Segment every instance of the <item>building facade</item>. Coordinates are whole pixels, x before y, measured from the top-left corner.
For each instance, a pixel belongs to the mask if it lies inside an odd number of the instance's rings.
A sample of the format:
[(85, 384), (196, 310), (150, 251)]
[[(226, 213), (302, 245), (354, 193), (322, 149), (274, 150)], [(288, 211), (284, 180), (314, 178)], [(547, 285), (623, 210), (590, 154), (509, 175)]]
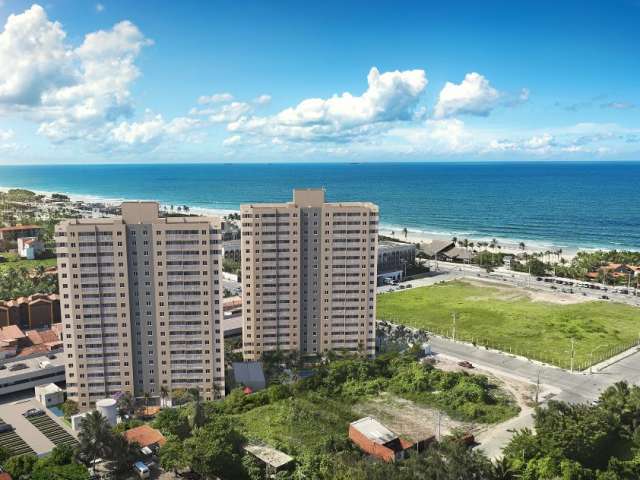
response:
[(406, 275), (406, 267), (415, 264), (416, 254), (416, 248), (415, 244), (403, 242), (387, 241), (381, 241), (379, 246), (377, 271), (378, 275), (378, 284), (384, 284), (386, 280), (402, 280)]
[(75, 219), (62, 222), (56, 229), (61, 311), (67, 360), (66, 378), (68, 395), (79, 404), (81, 410), (89, 408), (99, 399), (125, 391), (139, 397), (146, 393), (158, 397), (163, 387), (170, 392), (174, 389), (199, 388), (203, 399), (211, 399), (224, 394), (224, 353), (221, 330), (222, 304), (221, 263), (221, 221), (214, 217), (159, 217), (159, 205), (154, 202), (124, 202), (122, 206), (122, 216), (108, 219)]
[(292, 203), (241, 205), (243, 310), (243, 350), (246, 359), (257, 359), (266, 351), (298, 352), (303, 355), (317, 355), (330, 350), (362, 351), (369, 355), (375, 354), (376, 271), (378, 232), (378, 207), (371, 203), (326, 203), (323, 189), (295, 190)]

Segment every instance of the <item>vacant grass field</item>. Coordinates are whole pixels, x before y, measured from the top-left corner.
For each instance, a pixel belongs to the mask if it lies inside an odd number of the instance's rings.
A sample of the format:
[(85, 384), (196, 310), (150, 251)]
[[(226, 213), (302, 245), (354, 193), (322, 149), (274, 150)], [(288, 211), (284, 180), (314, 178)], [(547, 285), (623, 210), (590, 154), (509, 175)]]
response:
[(456, 312), (456, 338), (494, 347), (567, 368), (570, 362), (571, 338), (575, 340), (574, 368), (587, 368), (592, 350), (594, 363), (616, 353), (620, 349), (638, 339), (640, 334), (640, 309), (626, 305), (607, 302), (589, 302), (570, 304), (561, 304), (533, 301), (525, 290), (512, 287), (495, 287), (456, 281), (394, 293), (388, 293), (377, 296), (378, 319), (425, 329), (438, 334), (451, 336), (453, 325), (452, 315)]
[(248, 438), (261, 441), (294, 455), (300, 455), (305, 450), (317, 451), (336, 442), (346, 442), (349, 423), (359, 418), (347, 403), (322, 398), (314, 398), (313, 393), (302, 397), (284, 399), (271, 404), (259, 407), (242, 414), (238, 415), (240, 429)]

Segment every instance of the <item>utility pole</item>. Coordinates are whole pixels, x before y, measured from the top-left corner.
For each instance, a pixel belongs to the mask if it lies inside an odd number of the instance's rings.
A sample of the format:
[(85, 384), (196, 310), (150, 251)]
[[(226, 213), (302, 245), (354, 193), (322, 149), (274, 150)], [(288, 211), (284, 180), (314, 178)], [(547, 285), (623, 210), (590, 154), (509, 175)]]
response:
[(573, 336), (571, 339), (571, 349), (570, 356), (571, 354), (570, 361), (570, 370), (572, 374), (573, 372), (574, 362), (575, 346), (575, 342)]
[(540, 381), (540, 379), (542, 367), (539, 367), (537, 375), (536, 388), (535, 401), (535, 405), (538, 406), (539, 404)]
[(455, 341), (456, 331), (456, 314), (454, 311), (452, 315), (453, 319), (452, 336), (452, 340)]

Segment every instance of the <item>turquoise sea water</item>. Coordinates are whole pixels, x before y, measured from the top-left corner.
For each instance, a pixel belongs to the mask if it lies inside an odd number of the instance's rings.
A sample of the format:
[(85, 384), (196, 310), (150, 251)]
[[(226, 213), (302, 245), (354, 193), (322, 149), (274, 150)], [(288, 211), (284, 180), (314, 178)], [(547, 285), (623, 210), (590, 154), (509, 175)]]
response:
[(240, 203), (290, 200), (293, 187), (326, 187), (328, 199), (344, 201), (367, 200), (380, 205), (382, 224), (399, 230), (404, 227), (413, 231), (473, 238), (495, 238), (572, 247), (640, 248), (640, 162), (600, 163), (534, 163), (512, 162), (507, 163), (243, 164), (191, 164), (52, 166), (0, 166), (0, 186), (93, 196), (109, 199), (153, 199), (164, 203), (208, 209), (236, 210)]

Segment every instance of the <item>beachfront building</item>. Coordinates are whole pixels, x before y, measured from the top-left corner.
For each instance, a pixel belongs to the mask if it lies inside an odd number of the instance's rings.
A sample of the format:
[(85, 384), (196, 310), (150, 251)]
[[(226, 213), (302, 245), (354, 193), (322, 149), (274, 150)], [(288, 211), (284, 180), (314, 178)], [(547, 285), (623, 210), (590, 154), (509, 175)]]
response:
[(371, 203), (326, 203), (323, 189), (294, 190), (292, 203), (251, 204), (241, 205), (243, 309), (243, 347), (245, 360), (258, 359), (266, 351), (298, 352), (303, 355), (316, 355), (331, 350), (362, 351), (370, 355), (375, 354), (376, 270), (378, 239), (378, 207)]
[(224, 394), (224, 369), (221, 327), (222, 306), (221, 267), (221, 221), (215, 217), (159, 217), (159, 205), (154, 202), (124, 202), (122, 206), (122, 216), (108, 219), (73, 219), (62, 222), (56, 229), (61, 308), (67, 363), (66, 376), (68, 396), (78, 402), (81, 410), (89, 409), (96, 400), (122, 392), (129, 392), (139, 397), (146, 393), (158, 397), (161, 389), (198, 388), (205, 400)]
[(385, 282), (392, 281), (399, 281), (405, 279), (407, 267), (415, 264), (416, 258), (416, 245), (411, 243), (386, 240), (381, 240), (379, 244), (377, 266), (377, 274), (378, 284), (382, 286)]

